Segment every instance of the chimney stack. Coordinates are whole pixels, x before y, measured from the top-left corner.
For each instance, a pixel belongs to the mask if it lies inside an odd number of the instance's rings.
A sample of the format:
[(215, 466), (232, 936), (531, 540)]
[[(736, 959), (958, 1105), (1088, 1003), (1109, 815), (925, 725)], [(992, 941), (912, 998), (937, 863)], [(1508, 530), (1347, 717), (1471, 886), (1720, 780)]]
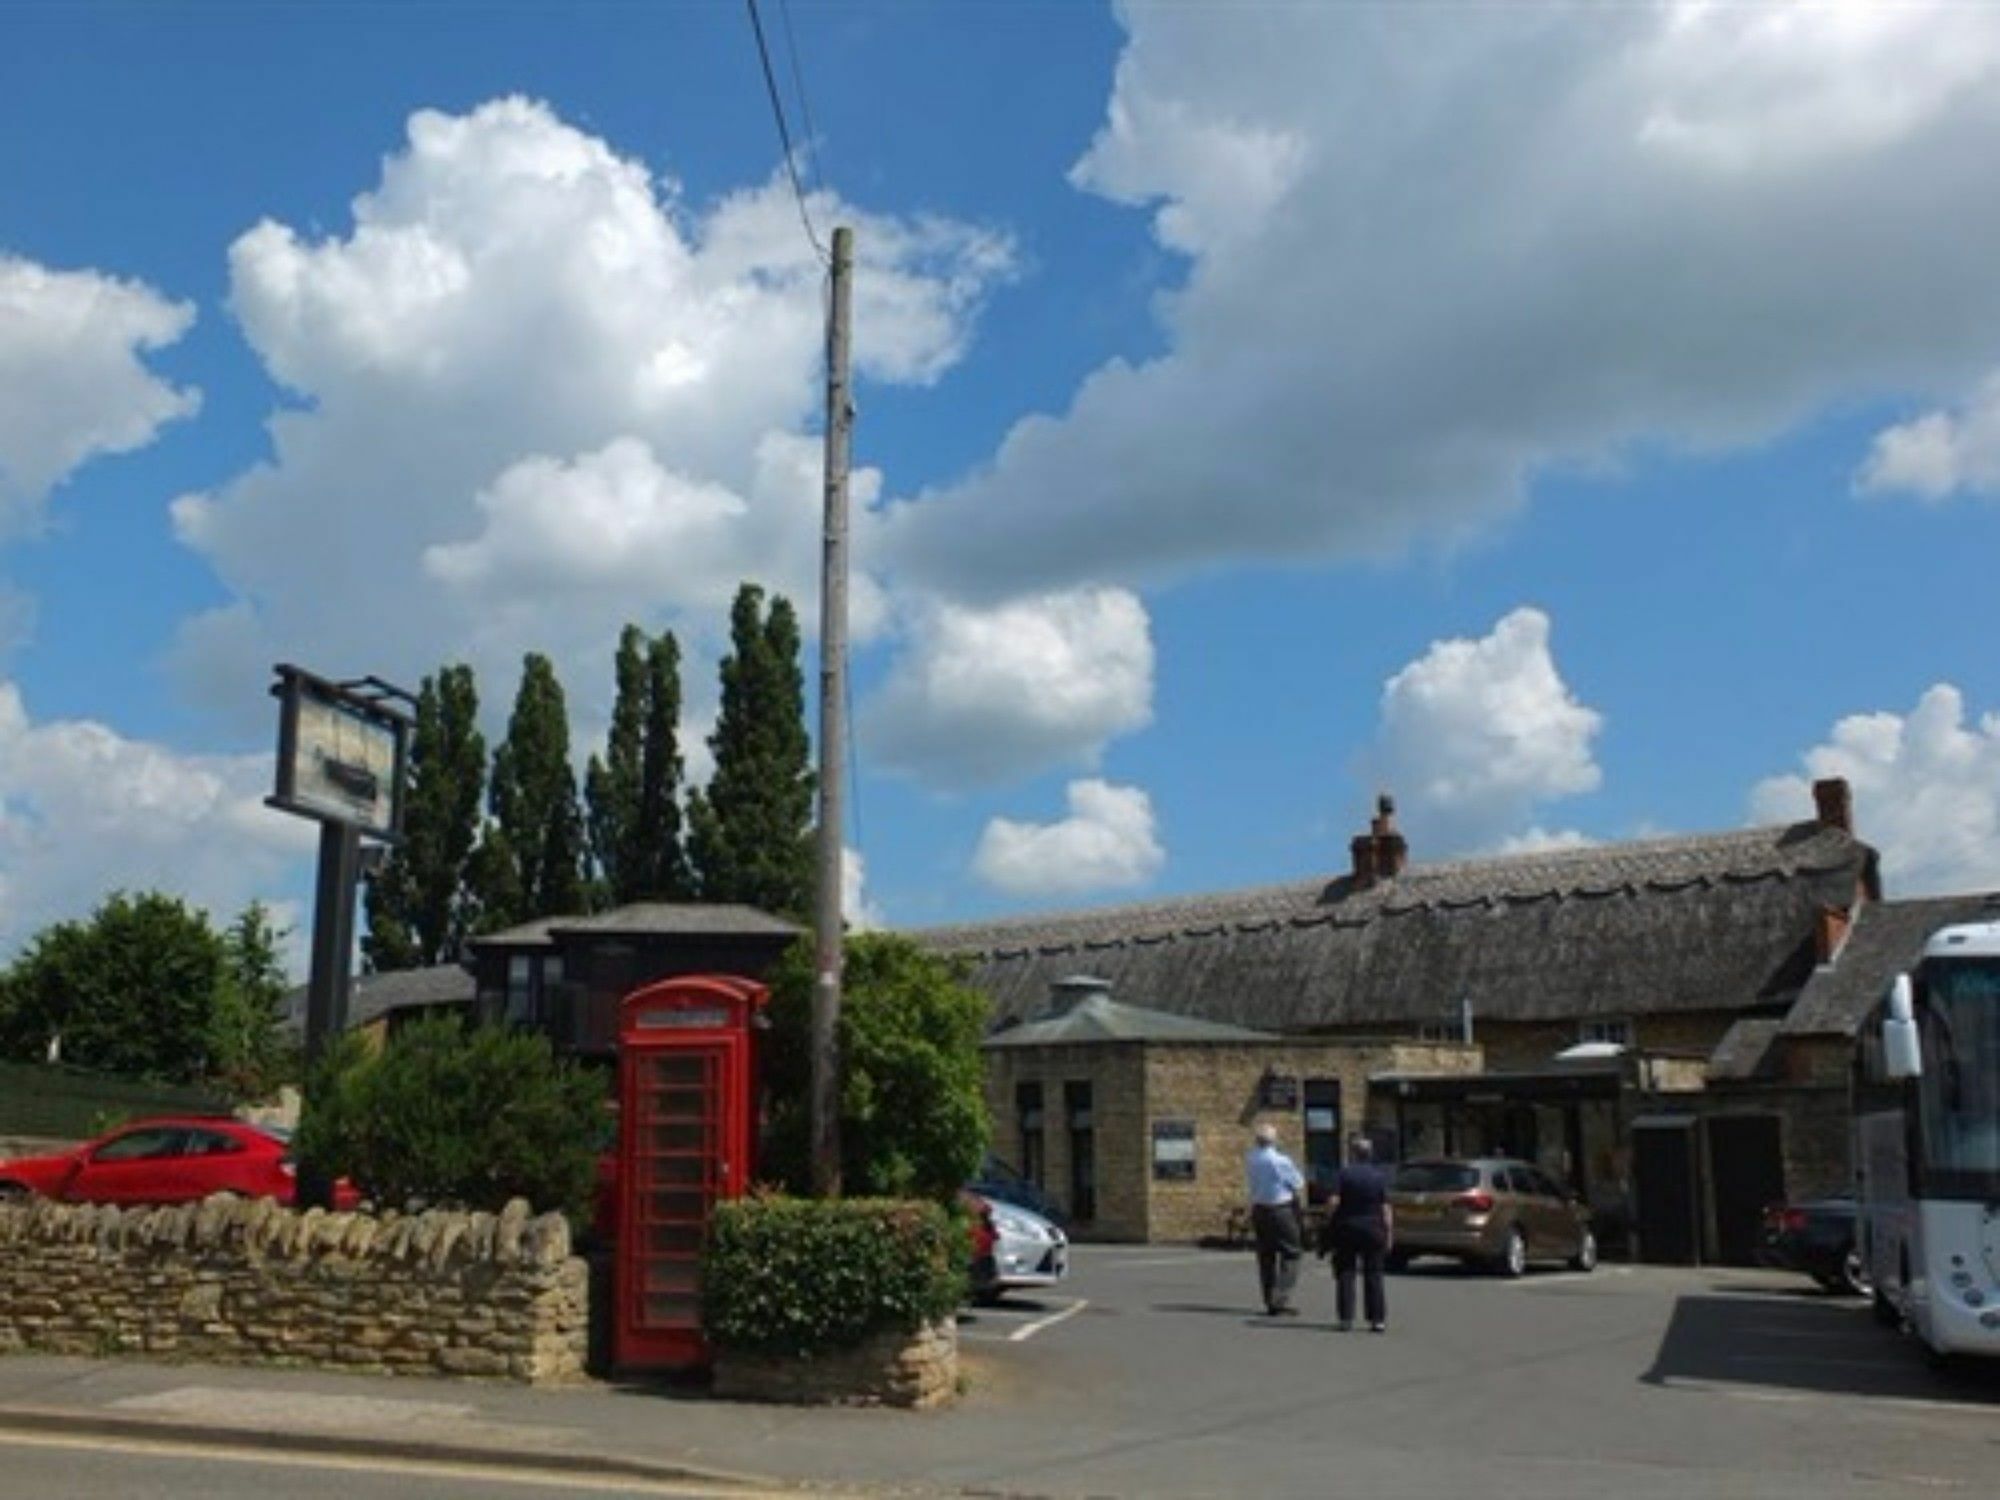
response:
[(1384, 879), (1392, 879), (1400, 875), (1407, 862), (1408, 844), (1395, 827), (1393, 799), (1385, 793), (1377, 798), (1377, 810), (1368, 832), (1354, 838), (1350, 845), (1352, 860), (1352, 882), (1355, 890), (1365, 890)]
[(1851, 911), (1845, 907), (1821, 906), (1817, 910), (1814, 936), (1816, 964), (1831, 964), (1846, 939), (1851, 921)]
[(1821, 825), (1850, 834), (1854, 833), (1851, 787), (1845, 778), (1835, 777), (1817, 780), (1812, 784), (1817, 820)]

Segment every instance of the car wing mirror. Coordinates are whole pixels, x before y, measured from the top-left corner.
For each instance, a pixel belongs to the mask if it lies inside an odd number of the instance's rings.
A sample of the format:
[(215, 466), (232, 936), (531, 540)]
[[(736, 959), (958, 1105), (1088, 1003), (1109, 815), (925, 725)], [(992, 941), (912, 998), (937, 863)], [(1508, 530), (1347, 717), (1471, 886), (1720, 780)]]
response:
[(1921, 1077), (1923, 1070), (1921, 1042), (1915, 1017), (1913, 985), (1907, 972), (1896, 976), (1890, 988), (1882, 1030), (1883, 1061), (1884, 1071), (1891, 1081), (1904, 1081)]

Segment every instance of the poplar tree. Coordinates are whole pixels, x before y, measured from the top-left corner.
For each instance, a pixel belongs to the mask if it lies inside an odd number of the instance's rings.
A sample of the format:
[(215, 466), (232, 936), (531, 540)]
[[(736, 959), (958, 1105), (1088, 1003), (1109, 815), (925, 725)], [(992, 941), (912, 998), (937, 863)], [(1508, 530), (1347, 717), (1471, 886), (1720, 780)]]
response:
[(720, 662), (721, 710), (710, 743), (715, 767), (705, 792), (692, 793), (689, 800), (690, 850), (701, 896), (705, 901), (744, 903), (780, 915), (804, 917), (810, 910), (815, 871), (811, 841), (814, 785), (805, 720), (799, 627), (791, 604), (775, 595), (766, 613), (761, 588), (745, 582), (732, 607), (732, 651)]
[(529, 652), (505, 738), (494, 754), (489, 800), (490, 819), (474, 862), (483, 931), (545, 916), (577, 913), (584, 909), (584, 857), (582, 820), (569, 753), (569, 728), (564, 695), (548, 657)]
[(410, 754), (410, 780), (406, 793), (402, 839), (367, 889), (368, 932), (363, 940), (364, 958), (373, 973), (445, 963), (457, 958), (470, 921), (466, 892), (470, 857), (477, 840), (485, 781), (485, 741), (477, 727), (478, 696), (471, 666), (451, 665), (421, 683)]
[(650, 640), (636, 625), (622, 631), (616, 662), (617, 693), (604, 759), (591, 758), (585, 782), (592, 856), (605, 900), (614, 905), (643, 900), (688, 900), (694, 892), (683, 841), (680, 790), (684, 762), (677, 746), (681, 700), (678, 644), (670, 632)]

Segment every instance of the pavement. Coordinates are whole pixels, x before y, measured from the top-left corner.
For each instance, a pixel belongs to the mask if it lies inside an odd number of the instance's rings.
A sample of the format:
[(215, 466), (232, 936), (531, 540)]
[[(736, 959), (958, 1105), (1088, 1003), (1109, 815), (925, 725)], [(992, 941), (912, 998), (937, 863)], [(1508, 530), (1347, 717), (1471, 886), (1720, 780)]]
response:
[(968, 1313), (959, 1330), (968, 1390), (956, 1407), (937, 1413), (765, 1406), (714, 1401), (692, 1385), (599, 1382), (534, 1389), (490, 1382), (16, 1355), (0, 1358), (0, 1436), (128, 1440), (402, 1463), (475, 1464), (487, 1469), (716, 1491), (1036, 1496), (1314, 1494), (1337, 1488), (1378, 1496), (1533, 1495), (1539, 1500), (1749, 1495), (1817, 1500), (1919, 1493), (1987, 1495), (2000, 1434), (2000, 1378), (1943, 1386), (1908, 1344), (1872, 1324), (1863, 1306), (1777, 1274), (1608, 1266), (1591, 1276), (1544, 1272), (1513, 1283), (1423, 1264), (1392, 1280), (1389, 1335), (1335, 1332), (1325, 1272), (1309, 1260), (1298, 1319), (1261, 1317), (1249, 1255), (1171, 1248), (1082, 1246), (1062, 1289)]

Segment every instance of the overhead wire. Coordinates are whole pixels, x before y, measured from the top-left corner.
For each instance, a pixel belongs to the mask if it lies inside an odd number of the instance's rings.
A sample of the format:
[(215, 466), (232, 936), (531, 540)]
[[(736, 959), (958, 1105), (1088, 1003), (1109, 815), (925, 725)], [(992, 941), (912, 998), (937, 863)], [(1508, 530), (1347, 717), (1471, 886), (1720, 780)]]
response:
[(830, 264), (831, 257), (819, 238), (810, 218), (805, 196), (797, 171), (796, 157), (780, 93), (776, 83), (766, 38), (756, 0), (746, 0), (767, 91), (782, 146), (787, 173), (792, 187), (800, 218), (809, 242), (823, 265)]

